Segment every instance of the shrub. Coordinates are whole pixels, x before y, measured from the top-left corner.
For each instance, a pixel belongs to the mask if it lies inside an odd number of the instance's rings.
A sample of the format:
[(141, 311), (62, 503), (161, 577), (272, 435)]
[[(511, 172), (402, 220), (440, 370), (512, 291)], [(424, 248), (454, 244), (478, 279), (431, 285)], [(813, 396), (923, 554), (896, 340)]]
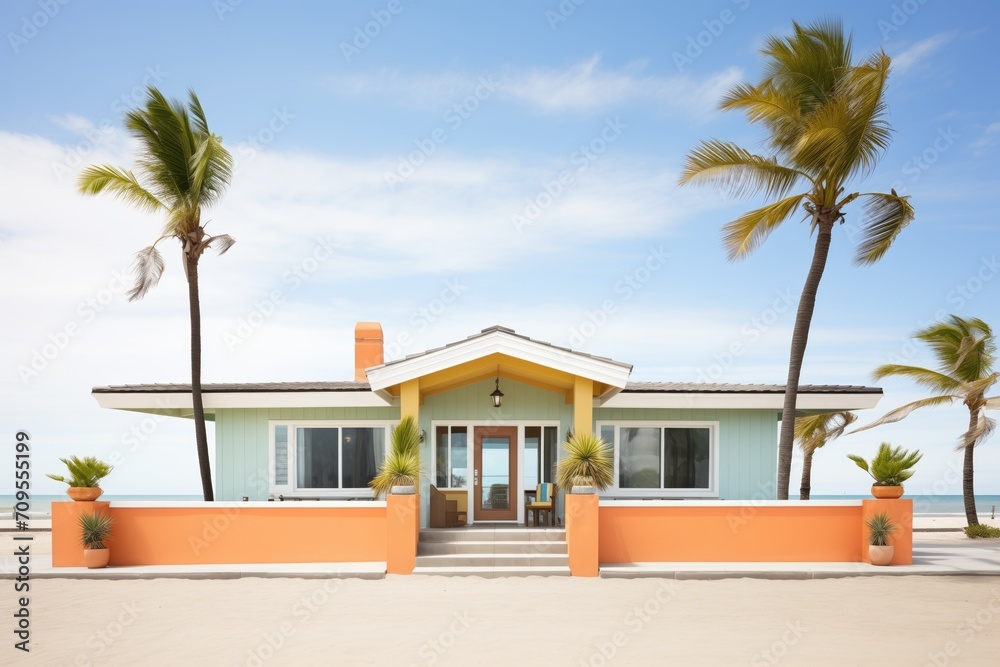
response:
[(967, 537), (975, 539), (976, 538), (1000, 538), (1000, 528), (995, 527), (983, 524), (976, 524), (968, 526), (964, 529)]

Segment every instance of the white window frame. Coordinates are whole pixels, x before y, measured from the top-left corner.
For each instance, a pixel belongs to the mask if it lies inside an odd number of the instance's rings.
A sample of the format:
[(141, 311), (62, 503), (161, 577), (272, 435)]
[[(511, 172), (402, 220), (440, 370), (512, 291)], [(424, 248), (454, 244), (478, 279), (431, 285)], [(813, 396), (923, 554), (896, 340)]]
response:
[[(473, 449), (473, 427), (467, 426), (463, 423), (455, 423), (451, 422), (441, 423), (433, 422), (431, 431), (432, 435), (431, 449), (429, 453), (431, 461), (431, 474), (430, 478), (438, 489), (445, 490), (463, 491), (468, 489), (471, 479), (470, 472)], [(466, 428), (466, 455), (467, 459), (466, 476), (466, 487), (437, 487), (437, 450), (438, 446), (437, 433), (437, 428), (447, 428), (449, 440), (447, 456), (449, 471), (452, 454), (450, 437), (454, 428)]]
[[(432, 444), (429, 452), (430, 462), (430, 480), (437, 480), (436, 453), (436, 434), (438, 426), (459, 427), (468, 427), (468, 445), (469, 449), (468, 464), (469, 475), (467, 479), (471, 482), (474, 463), (474, 428), (487, 426), (517, 427), (517, 452), (516, 456), (518, 469), (520, 475), (519, 488), (523, 482), (525, 451), (524, 445), (525, 427), (532, 426), (554, 426), (557, 430), (557, 446), (556, 461), (560, 460), (562, 453), (560, 434), (564, 432), (561, 420), (543, 419), (479, 420), (457, 419), (436, 419), (431, 421)], [(474, 509), (474, 484), (467, 484), (468, 519), (470, 523), (475, 522)], [(517, 523), (524, 523), (524, 494), (522, 488), (517, 501)]]
[[(268, 421), (268, 474), (270, 493), (275, 496), (280, 494), (286, 497), (315, 497), (335, 499), (344, 498), (375, 497), (371, 487), (355, 488), (306, 488), (300, 489), (296, 487), (297, 455), (296, 428), (338, 428), (338, 438), (343, 438), (343, 428), (383, 428), (385, 432), (385, 448), (387, 455), (391, 447), (391, 431), (396, 423), (391, 421), (323, 420), (288, 420), (278, 419)], [(280, 486), (275, 483), (275, 431), (277, 426), (285, 426), (288, 430), (288, 484)], [(343, 474), (342, 458), (343, 450), (342, 445), (338, 450), (338, 473)]]
[[(624, 498), (634, 497), (643, 498), (719, 498), (720, 463), (719, 458), (719, 421), (634, 421), (604, 420), (596, 423), (596, 434), (600, 435), (602, 427), (611, 427), (615, 429), (614, 456), (614, 484), (606, 490), (604, 494)], [(709, 429), (710, 455), (709, 489), (672, 488), (632, 489), (619, 487), (620, 475), (620, 453), (621, 435), (619, 431), (623, 428), (657, 428), (661, 430), (661, 448), (662, 446), (662, 430), (668, 428), (705, 428)], [(661, 450), (661, 460), (660, 476), (663, 480), (663, 466), (665, 461)]]

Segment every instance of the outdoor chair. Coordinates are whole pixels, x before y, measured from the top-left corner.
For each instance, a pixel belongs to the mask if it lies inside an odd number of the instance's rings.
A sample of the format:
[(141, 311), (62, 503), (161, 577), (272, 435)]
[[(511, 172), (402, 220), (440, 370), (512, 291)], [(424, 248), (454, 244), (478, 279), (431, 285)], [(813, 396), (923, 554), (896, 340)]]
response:
[(534, 500), (526, 505), (525, 508), (526, 527), (529, 513), (534, 513), (534, 526), (540, 526), (540, 515), (542, 511), (546, 512), (547, 522), (548, 525), (553, 525), (554, 521), (555, 500), (556, 490), (555, 485), (551, 483), (539, 483), (536, 488)]
[(430, 485), (430, 506), (429, 527), (434, 528), (448, 528), (466, 524), (466, 513), (459, 510), (458, 500), (450, 499), (433, 485)]

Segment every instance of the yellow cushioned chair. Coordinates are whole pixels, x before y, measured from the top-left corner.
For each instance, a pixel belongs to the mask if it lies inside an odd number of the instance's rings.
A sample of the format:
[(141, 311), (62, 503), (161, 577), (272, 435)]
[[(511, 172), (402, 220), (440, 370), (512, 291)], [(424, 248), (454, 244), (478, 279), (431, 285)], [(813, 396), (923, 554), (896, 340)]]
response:
[(540, 512), (546, 512), (548, 525), (553, 525), (554, 519), (556, 486), (552, 483), (541, 483), (536, 486), (535, 498), (532, 502), (527, 504), (525, 508), (526, 526), (528, 513), (534, 513), (534, 526), (540, 526)]

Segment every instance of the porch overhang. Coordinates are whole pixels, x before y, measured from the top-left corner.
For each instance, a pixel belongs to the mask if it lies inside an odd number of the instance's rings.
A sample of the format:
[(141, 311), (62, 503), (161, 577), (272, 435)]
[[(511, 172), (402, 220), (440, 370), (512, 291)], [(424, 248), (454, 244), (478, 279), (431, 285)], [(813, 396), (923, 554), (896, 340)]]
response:
[(582, 353), (531, 339), (501, 327), (492, 327), (463, 341), (367, 369), (367, 375), (371, 390), (388, 402), (400, 396), (404, 384), (417, 382), (420, 398), (450, 390), (460, 386), (495, 377), (524, 383), (564, 395), (569, 403), (573, 401), (579, 378), (590, 381), (592, 398), (604, 401), (615, 395), (625, 387), (632, 369), (631, 365)]

